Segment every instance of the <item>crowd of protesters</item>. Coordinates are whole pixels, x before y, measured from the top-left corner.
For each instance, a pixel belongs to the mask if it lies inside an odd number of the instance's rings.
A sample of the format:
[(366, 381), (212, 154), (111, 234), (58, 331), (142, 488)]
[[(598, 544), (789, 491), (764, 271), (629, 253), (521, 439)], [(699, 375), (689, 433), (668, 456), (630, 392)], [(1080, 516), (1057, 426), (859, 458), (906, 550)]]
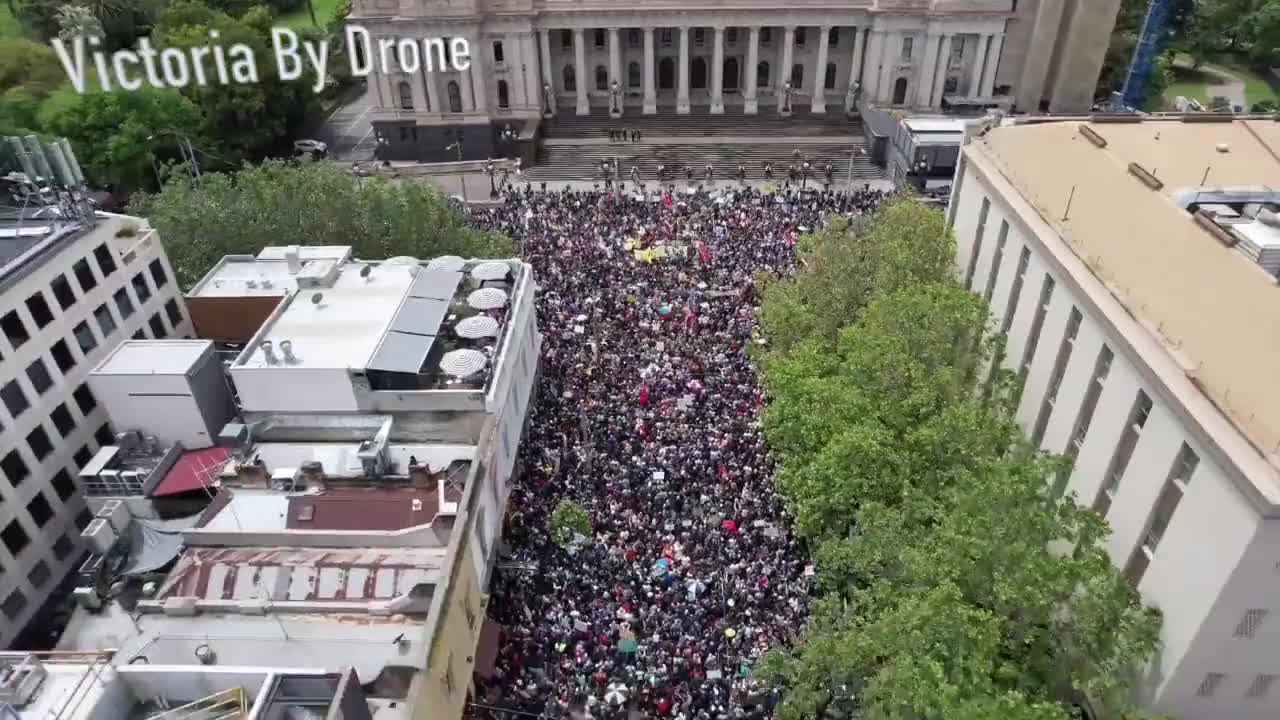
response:
[[(637, 196), (595, 191), (539, 192), (526, 188), (508, 193), (503, 207), (473, 211), (473, 222), (508, 233), (522, 248), (539, 284), (538, 321), (544, 340), (537, 400), (521, 452), (523, 473), (509, 501), (503, 565), (495, 577), (491, 615), (504, 629), (493, 676), (477, 690), (475, 713), (495, 717), (708, 720), (770, 717), (779, 698), (776, 689), (760, 686), (749, 671), (769, 647), (790, 642), (803, 627), (811, 599), (812, 569), (804, 549), (788, 530), (782, 503), (770, 488), (771, 465), (757, 416), (764, 399), (748, 352), (756, 342), (757, 274), (792, 272), (796, 238), (834, 215), (872, 212), (883, 196), (875, 191), (764, 194), (747, 188)], [(552, 541), (549, 516), (564, 497), (587, 511), (592, 530), (564, 546)]]

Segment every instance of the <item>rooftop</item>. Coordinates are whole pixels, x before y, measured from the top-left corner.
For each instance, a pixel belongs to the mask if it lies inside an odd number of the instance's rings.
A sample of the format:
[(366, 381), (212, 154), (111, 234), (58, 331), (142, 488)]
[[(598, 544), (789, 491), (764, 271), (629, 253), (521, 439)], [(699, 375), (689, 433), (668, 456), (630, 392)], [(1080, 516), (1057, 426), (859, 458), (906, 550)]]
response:
[(268, 246), (256, 256), (246, 255), (227, 255), (189, 292), (188, 297), (208, 297), (283, 296), (306, 285), (310, 278), (325, 277), (350, 259), (352, 249), (348, 246), (297, 246), (300, 267), (291, 269), (286, 255), (292, 248), (284, 246)]
[(116, 346), (95, 370), (95, 374), (130, 375), (153, 375), (184, 374), (200, 361), (205, 354), (212, 351), (213, 342), (206, 340), (165, 339), (161, 340), (128, 340)]
[[(1243, 253), (1228, 250), (1185, 209), (1187, 193), (1209, 195), (1229, 190), (1275, 193), (1280, 174), (1280, 123), (1271, 120), (1239, 119), (1228, 122), (1184, 122), (1169, 120), (1123, 123), (1069, 121), (996, 127), (968, 146), (976, 158), (989, 160), (1137, 320), (1150, 330), (1190, 378), (1265, 458), (1280, 445), (1280, 385), (1272, 377), (1280, 361), (1280, 287)], [(1150, 184), (1129, 169), (1135, 163), (1159, 181)]]

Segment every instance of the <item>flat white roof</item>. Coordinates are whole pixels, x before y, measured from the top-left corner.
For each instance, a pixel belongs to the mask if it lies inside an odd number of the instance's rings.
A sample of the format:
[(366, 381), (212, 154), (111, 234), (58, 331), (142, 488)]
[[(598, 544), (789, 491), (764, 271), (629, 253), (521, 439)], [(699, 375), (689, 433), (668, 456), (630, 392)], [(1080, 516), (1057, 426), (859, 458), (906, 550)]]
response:
[(1232, 224), (1231, 228), (1259, 247), (1265, 249), (1272, 249), (1280, 246), (1280, 229), (1255, 219), (1253, 222)]
[(963, 133), (969, 121), (962, 119), (938, 118), (905, 118), (902, 123), (911, 131), (917, 133), (950, 132)]
[(289, 506), (289, 496), (276, 491), (244, 489), (237, 489), (232, 495), (230, 502), (212, 517), (201, 529), (209, 531), (234, 532), (267, 531), (282, 530), (286, 529)]
[[(265, 260), (241, 259), (228, 257), (220, 264), (203, 283), (193, 290), (192, 297), (284, 296), (296, 289), (296, 281), (285, 260)], [(338, 261), (330, 260), (304, 261), (304, 265), (311, 262), (320, 263), (331, 267)]]
[[(296, 468), (309, 461), (319, 461), (322, 465), (326, 476), (334, 478), (351, 477), (363, 477), (363, 470), (358, 455), (359, 443), (297, 443), (263, 442), (254, 445), (255, 453), (270, 470)], [(474, 445), (454, 444), (392, 444), (387, 447), (386, 453), (389, 461), (399, 474), (407, 473), (410, 457), (414, 458), (419, 465), (425, 465), (433, 472), (439, 472), (457, 461), (474, 461), (476, 449)], [(234, 460), (228, 463), (229, 474), (234, 474)]]
[(212, 342), (207, 340), (166, 339), (162, 340), (128, 340), (121, 343), (93, 370), (95, 375), (184, 375), (212, 348)]
[[(413, 281), (416, 266), (384, 264), (376, 265), (351, 265), (344, 268), (331, 287), (299, 292), (256, 338), (257, 344), (237, 361), (237, 367), (271, 369), (287, 368), (364, 369), (380, 343)], [(292, 364), (283, 364), (280, 342), (288, 340), (297, 361)], [(261, 344), (266, 339), (273, 343), (277, 364), (267, 363)], [(368, 273), (362, 277), (362, 268), (369, 268)]]
[(348, 259), (352, 252), (352, 246), (266, 246), (255, 256), (260, 260), (284, 260), (290, 248), (294, 247), (298, 250), (299, 258), (303, 260), (309, 260), (330, 259), (343, 261)]

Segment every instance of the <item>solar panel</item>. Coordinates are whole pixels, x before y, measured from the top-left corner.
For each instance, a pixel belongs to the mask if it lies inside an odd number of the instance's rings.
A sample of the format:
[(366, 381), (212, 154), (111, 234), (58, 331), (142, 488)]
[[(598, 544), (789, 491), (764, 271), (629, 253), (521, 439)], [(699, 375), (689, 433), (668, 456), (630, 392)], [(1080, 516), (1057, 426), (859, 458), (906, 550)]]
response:
[(407, 333), (391, 330), (386, 333), (368, 365), (369, 370), (400, 373), (416, 374), (420, 371), (435, 340), (434, 336)]
[(430, 336), (436, 335), (448, 311), (449, 303), (445, 300), (408, 297), (402, 303), (391, 323), (390, 330), (399, 332)]
[(417, 272), (413, 283), (408, 293), (409, 297), (448, 300), (453, 298), (461, 281), (463, 276), (461, 272), (434, 269), (420, 268)]

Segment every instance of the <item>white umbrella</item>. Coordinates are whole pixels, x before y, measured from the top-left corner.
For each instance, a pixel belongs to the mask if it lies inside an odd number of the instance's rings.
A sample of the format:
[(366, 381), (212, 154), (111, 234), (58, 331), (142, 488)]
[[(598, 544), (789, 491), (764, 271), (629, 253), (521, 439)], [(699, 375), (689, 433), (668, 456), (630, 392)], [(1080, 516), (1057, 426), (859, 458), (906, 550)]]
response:
[(608, 684), (604, 698), (607, 703), (614, 705), (622, 705), (626, 703), (628, 695), (628, 689), (626, 685), (619, 682)]
[(496, 309), (505, 306), (508, 300), (507, 294), (504, 290), (497, 288), (482, 288), (472, 292), (468, 297), (468, 303), (470, 307), (481, 310), (487, 310)]
[(457, 377), (466, 377), (474, 374), (485, 368), (487, 364), (487, 358), (482, 352), (471, 349), (460, 349), (446, 353), (441, 359), (439, 365), (440, 370), (449, 375)]
[(499, 324), (495, 319), (485, 315), (477, 315), (460, 320), (455, 327), (455, 333), (461, 338), (476, 339), (488, 337), (494, 337), (498, 334)]
[(498, 280), (504, 279), (510, 273), (510, 268), (506, 263), (494, 261), (490, 261), (481, 263), (473, 268), (470, 273), (471, 277), (479, 281)]
[(434, 269), (452, 271), (462, 271), (466, 260), (458, 256), (450, 255), (445, 255), (430, 260), (427, 264), (427, 269)]

